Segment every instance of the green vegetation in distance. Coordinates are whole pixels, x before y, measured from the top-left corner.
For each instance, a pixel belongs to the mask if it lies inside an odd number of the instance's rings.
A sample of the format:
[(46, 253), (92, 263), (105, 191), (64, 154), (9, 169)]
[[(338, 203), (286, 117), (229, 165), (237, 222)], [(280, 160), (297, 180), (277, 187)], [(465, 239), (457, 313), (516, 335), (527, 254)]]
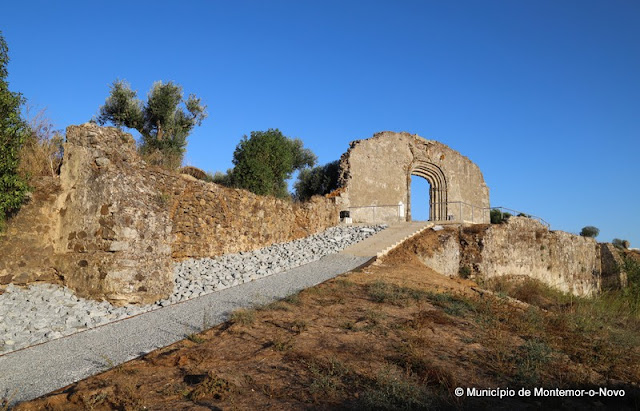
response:
[(214, 175), (208, 174), (208, 180), (215, 183), (230, 187), (243, 188), (261, 195), (271, 195), (281, 198), (287, 198), (291, 196), (288, 192), (286, 181), (296, 169), (300, 171), (294, 186), (293, 200), (305, 202), (315, 195), (325, 195), (338, 188), (340, 173), (340, 164), (338, 160), (319, 166), (313, 167), (317, 157), (308, 149), (304, 148), (301, 139), (291, 139), (285, 136), (277, 129), (270, 129), (264, 132), (258, 131), (251, 132), (251, 138), (244, 137), (235, 150), (233, 160), (235, 167), (224, 173), (217, 171)]
[(7, 45), (0, 31), (0, 232), (3, 228), (5, 219), (12, 213), (18, 210), (24, 200), (28, 187), (26, 180), (18, 173), (19, 159), (19, 152), (29, 132), (29, 127), (21, 117), (20, 108), (24, 101), (21, 94), (9, 90), (7, 79), (8, 73), (7, 67), (9, 60)]
[(630, 242), (627, 240), (620, 239), (618, 238), (614, 238), (612, 241), (612, 243), (615, 247), (623, 249), (628, 249), (630, 246)]
[(294, 186), (294, 198), (299, 201), (306, 201), (315, 195), (324, 195), (329, 193), (339, 187), (340, 167), (340, 162), (337, 160), (321, 166), (311, 168), (307, 168), (300, 171), (298, 178)]
[(290, 198), (286, 182), (295, 170), (302, 170), (306, 167), (312, 167), (316, 161), (316, 156), (308, 149), (304, 148), (301, 140), (288, 138), (279, 129), (269, 129), (265, 131), (252, 131), (250, 137), (244, 136), (234, 151), (233, 160), (234, 168), (228, 171), (227, 174), (217, 173), (212, 178), (214, 182), (232, 187), (246, 189), (256, 194), (263, 195), (269, 195), (281, 198)]
[(501, 224), (506, 222), (511, 216), (511, 214), (507, 212), (502, 213), (500, 209), (491, 209), (490, 214), (490, 220), (491, 224)]
[(106, 100), (104, 105), (100, 107), (98, 117), (94, 120), (101, 125), (111, 123), (120, 128), (125, 127), (135, 129), (143, 136), (140, 151), (144, 158), (152, 164), (175, 170), (181, 165), (187, 143), (186, 139), (196, 125), (200, 125), (207, 116), (206, 107), (202, 104), (201, 99), (192, 94), (184, 101), (182, 87), (170, 81), (166, 83), (159, 81), (154, 83), (148, 95), (147, 102), (143, 104), (137, 97), (137, 92), (131, 89), (129, 84), (123, 80), (116, 80), (111, 86), (110, 93)]
[(600, 230), (596, 227), (592, 226), (587, 226), (583, 227), (580, 233), (581, 236), (592, 238), (596, 238), (599, 234)]

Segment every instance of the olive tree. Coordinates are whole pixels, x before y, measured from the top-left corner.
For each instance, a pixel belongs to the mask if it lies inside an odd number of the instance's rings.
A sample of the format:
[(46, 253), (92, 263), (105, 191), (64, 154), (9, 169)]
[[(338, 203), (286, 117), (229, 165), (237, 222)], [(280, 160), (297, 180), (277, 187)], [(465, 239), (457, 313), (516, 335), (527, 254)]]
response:
[(195, 126), (200, 125), (207, 116), (206, 107), (202, 104), (201, 99), (191, 94), (184, 100), (182, 87), (170, 81), (166, 83), (159, 81), (155, 82), (149, 92), (145, 103), (138, 99), (136, 91), (132, 90), (129, 84), (123, 80), (117, 80), (110, 86), (110, 93), (106, 100), (104, 105), (100, 107), (97, 122), (102, 125), (110, 123), (120, 128), (125, 127), (137, 130), (142, 136), (140, 151), (151, 163), (169, 168), (177, 168), (181, 164), (187, 143), (187, 138)]
[(321, 166), (301, 170), (294, 186), (295, 193), (294, 196), (297, 201), (305, 201), (315, 195), (325, 195), (338, 188), (339, 184), (340, 168), (339, 159)]
[(587, 226), (583, 227), (580, 233), (581, 236), (592, 238), (596, 238), (599, 234), (600, 230), (596, 227), (592, 226)]

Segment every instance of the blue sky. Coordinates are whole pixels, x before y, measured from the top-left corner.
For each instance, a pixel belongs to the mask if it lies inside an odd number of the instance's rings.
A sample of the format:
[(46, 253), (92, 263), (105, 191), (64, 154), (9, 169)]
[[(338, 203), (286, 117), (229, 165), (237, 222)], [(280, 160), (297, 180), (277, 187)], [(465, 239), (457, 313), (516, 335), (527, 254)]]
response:
[(190, 135), (186, 163), (210, 171), (229, 169), (233, 151), (241, 137), (253, 130), (279, 128), (288, 136), (301, 138), (323, 163), (337, 159), (353, 140), (367, 138), (379, 130), (406, 131), (443, 142), (478, 163), (490, 188), (492, 205), (518, 209), (543, 217), (556, 229), (577, 233), (585, 224), (600, 227), (600, 242), (616, 237), (630, 240), (634, 247), (640, 246), (640, 160), (640, 2), (630, 0), (576, 1), (232, 1), (25, 1), (2, 4), (0, 27), (10, 49), (9, 81), (12, 90), (22, 92), (32, 106), (45, 109), (58, 128), (88, 121), (103, 103), (115, 78), (127, 79), (143, 98), (155, 80), (172, 80), (184, 86), (185, 93), (196, 93), (208, 106), (209, 118)]

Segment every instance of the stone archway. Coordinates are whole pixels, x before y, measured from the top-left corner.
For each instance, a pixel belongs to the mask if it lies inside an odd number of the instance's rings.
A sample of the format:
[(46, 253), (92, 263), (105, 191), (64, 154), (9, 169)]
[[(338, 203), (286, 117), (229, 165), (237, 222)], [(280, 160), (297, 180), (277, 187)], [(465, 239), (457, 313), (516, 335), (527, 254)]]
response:
[(439, 221), (447, 219), (448, 192), (447, 189), (447, 181), (444, 173), (437, 165), (423, 160), (418, 160), (413, 164), (408, 177), (408, 202), (407, 206), (409, 216), (411, 211), (410, 176), (413, 175), (421, 177), (427, 180), (430, 186), (429, 195), (429, 221)]
[[(378, 223), (383, 222), (405, 221), (410, 219), (410, 188), (412, 175), (426, 179), (430, 185), (429, 200), (430, 204), (429, 219), (433, 221), (441, 221), (448, 220), (469, 223), (487, 223), (489, 203), (489, 192), (479, 167), (466, 157), (441, 143), (407, 133), (381, 132), (366, 140), (358, 140), (351, 143), (348, 151), (341, 157), (341, 188), (338, 193), (336, 200), (342, 210), (349, 210), (354, 222)], [(403, 212), (406, 205), (407, 213)]]

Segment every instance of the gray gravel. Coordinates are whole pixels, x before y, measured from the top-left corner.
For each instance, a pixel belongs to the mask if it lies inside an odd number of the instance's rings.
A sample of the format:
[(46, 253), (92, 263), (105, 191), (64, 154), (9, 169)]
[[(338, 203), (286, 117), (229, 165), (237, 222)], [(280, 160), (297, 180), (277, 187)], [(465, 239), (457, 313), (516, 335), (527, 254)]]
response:
[(66, 337), (0, 356), (0, 397), (10, 398), (12, 404), (38, 397), (137, 357), (158, 348), (166, 346), (182, 339), (191, 334), (216, 325), (227, 319), (230, 313), (239, 308), (272, 302), (356, 268), (370, 261), (372, 257), (360, 257), (342, 254), (331, 254), (319, 260), (287, 271), (278, 275), (269, 276), (164, 308), (114, 322)]
[(0, 355), (19, 349), (66, 336), (102, 325), (231, 287), (307, 264), (328, 255), (336, 253), (352, 244), (360, 241), (381, 230), (387, 226), (356, 227), (350, 226), (331, 227), (319, 234), (287, 243), (276, 244), (256, 251), (225, 255), (217, 258), (191, 259), (174, 264), (174, 292), (169, 298), (144, 306), (115, 307), (108, 303), (79, 298), (70, 289), (48, 284), (36, 284), (25, 288), (9, 285), (4, 294), (0, 296)]

